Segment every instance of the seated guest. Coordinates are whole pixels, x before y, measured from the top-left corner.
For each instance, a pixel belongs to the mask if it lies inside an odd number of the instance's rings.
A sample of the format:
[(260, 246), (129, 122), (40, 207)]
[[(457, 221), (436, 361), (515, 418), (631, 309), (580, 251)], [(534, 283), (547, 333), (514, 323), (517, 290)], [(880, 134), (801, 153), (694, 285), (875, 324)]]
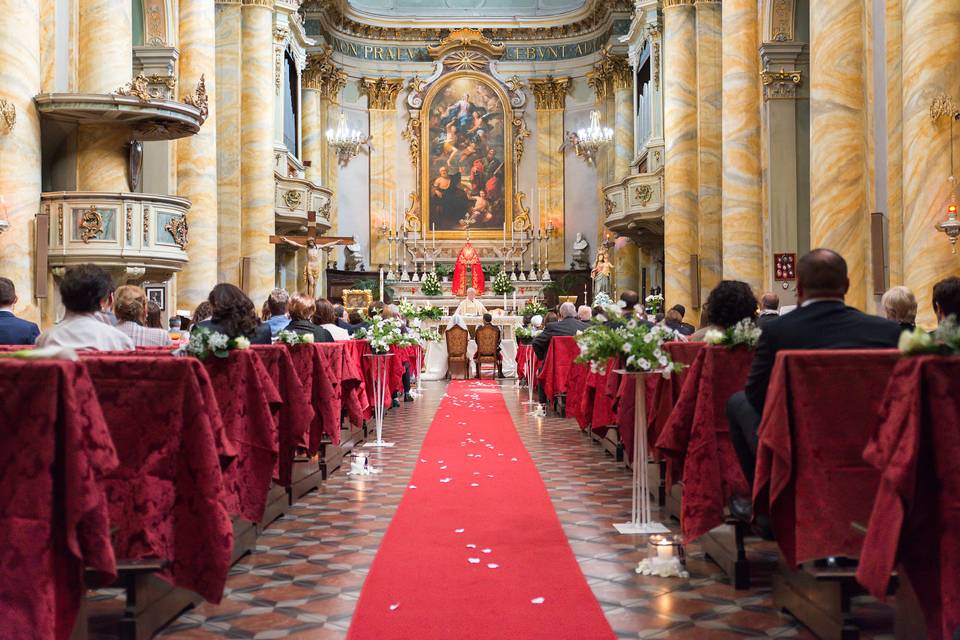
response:
[(56, 346), (103, 351), (134, 349), (134, 343), (127, 335), (101, 320), (101, 313), (113, 305), (114, 289), (111, 277), (104, 269), (92, 264), (81, 264), (67, 270), (59, 286), (61, 300), (66, 309), (64, 317), (59, 323), (39, 336), (36, 343), (38, 347)]
[(571, 302), (564, 302), (559, 309), (559, 320), (546, 323), (543, 331), (534, 338), (532, 345), (534, 352), (541, 360), (545, 359), (552, 336), (574, 336), (579, 332), (589, 328), (589, 325), (578, 319), (576, 307)]
[(196, 327), (203, 328), (226, 335), (230, 338), (245, 337), (253, 344), (271, 344), (271, 334), (269, 325), (260, 323), (255, 311), (253, 303), (243, 291), (234, 285), (226, 283), (220, 283), (213, 288), (208, 298), (212, 308), (212, 315), (210, 319), (200, 322)]
[(799, 306), (796, 310), (767, 325), (761, 334), (744, 391), (734, 394), (728, 402), (727, 411), (733, 445), (748, 482), (752, 485), (758, 441), (757, 435), (766, 396), (768, 384), (777, 354), (780, 350), (824, 349), (895, 348), (902, 330), (897, 323), (861, 312), (844, 304), (844, 297), (849, 287), (846, 262), (840, 255), (830, 249), (816, 249), (800, 258), (797, 268), (797, 291)]
[(675, 329), (678, 333), (684, 336), (692, 335), (695, 331), (695, 328), (690, 324), (683, 321), (685, 314), (685, 307), (680, 304), (672, 306), (671, 311), (675, 311), (679, 317), (679, 328)]
[(162, 328), (161, 315), (161, 310), (158, 304), (152, 301), (147, 301), (147, 313), (144, 322), (144, 326), (151, 328)]
[(682, 315), (675, 309), (671, 308), (666, 313), (662, 322), (662, 325), (672, 330), (679, 335), (684, 335), (682, 332), (684, 325), (682, 321)]
[(313, 334), (315, 342), (331, 342), (335, 340), (330, 332), (316, 323), (317, 309), (317, 302), (311, 296), (300, 293), (296, 293), (288, 298), (287, 311), (289, 315), (289, 322), (282, 330), (291, 331), (301, 334)]
[(356, 329), (351, 323), (349, 319), (349, 315), (343, 305), (336, 304), (338, 305), (334, 305), (334, 313), (337, 319), (335, 324), (339, 327), (347, 331), (350, 336)]
[(341, 327), (337, 324), (338, 320), (334, 306), (327, 299), (318, 299), (316, 302), (316, 311), (313, 318), (315, 324), (327, 330), (334, 340), (347, 340), (351, 337), (348, 330)]
[(933, 307), (939, 324), (943, 323), (949, 316), (954, 316), (955, 320), (960, 321), (960, 278), (953, 276), (940, 281), (933, 287)]
[(8, 278), (0, 277), (0, 344), (11, 345), (33, 345), (40, 333), (38, 326), (34, 323), (16, 317), (14, 313), (14, 306), (18, 300), (13, 282)]
[(353, 327), (353, 331), (351, 334), (360, 328), (366, 327), (367, 323), (365, 322), (363, 317), (359, 310), (353, 310), (348, 314), (348, 318), (349, 322)]
[(897, 286), (891, 288), (884, 293), (881, 299), (881, 306), (887, 319), (898, 323), (903, 330), (912, 331), (916, 328), (915, 322), (918, 306), (916, 299), (912, 292), (906, 286)]
[(286, 327), (290, 319), (287, 312), (290, 295), (282, 288), (275, 288), (270, 293), (265, 304), (269, 314), (265, 320), (270, 327), (272, 336), (276, 336), (278, 332)]
[(553, 311), (548, 311), (544, 317), (543, 324), (544, 327), (550, 324), (557, 322), (559, 319), (557, 312)]
[(584, 322), (591, 322), (593, 315), (593, 311), (589, 305), (581, 305), (578, 309), (578, 319)]
[[(387, 304), (382, 306), (381, 317), (385, 319), (394, 319), (401, 320), (400, 332), (403, 334), (408, 334), (408, 328), (403, 321), (396, 304)], [(411, 387), (411, 375), (409, 363), (405, 359), (402, 364), (404, 370), (402, 376), (404, 399), (406, 403), (414, 400), (410, 393)], [(398, 397), (399, 391), (393, 396), (393, 407), (400, 407)]]
[(116, 290), (113, 310), (119, 322), (117, 329), (129, 337), (137, 347), (149, 347), (154, 346), (161, 347), (172, 346), (172, 341), (167, 331), (161, 328), (145, 327), (148, 302), (144, 290), (134, 285), (123, 285)]
[(765, 328), (769, 323), (779, 318), (780, 314), (779, 310), (780, 306), (780, 301), (777, 293), (767, 292), (761, 297), (760, 304), (760, 311), (757, 323), (761, 330)]
[(690, 341), (702, 341), (708, 330), (725, 330), (734, 326), (743, 319), (755, 319), (757, 308), (757, 301), (749, 285), (739, 281), (723, 280), (709, 294), (707, 302), (704, 306), (705, 310), (706, 325), (690, 336)]
[(209, 301), (206, 300), (197, 305), (194, 311), (191, 320), (191, 327), (196, 325), (203, 321), (208, 320), (212, 317), (212, 306)]

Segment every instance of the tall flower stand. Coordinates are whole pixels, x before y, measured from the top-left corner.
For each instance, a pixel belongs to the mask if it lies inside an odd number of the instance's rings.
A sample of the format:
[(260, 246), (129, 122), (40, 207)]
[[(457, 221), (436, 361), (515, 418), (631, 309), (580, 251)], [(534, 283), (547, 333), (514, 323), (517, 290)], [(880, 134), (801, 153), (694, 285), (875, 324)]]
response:
[(634, 450), (632, 468), (633, 475), (632, 490), (631, 521), (626, 523), (614, 524), (614, 528), (621, 534), (654, 534), (669, 533), (669, 529), (659, 522), (653, 520), (651, 512), (651, 498), (648, 485), (648, 476), (646, 468), (648, 457), (646, 402), (646, 388), (645, 381), (647, 375), (658, 375), (662, 372), (632, 372), (624, 370), (615, 370), (616, 374), (635, 377), (635, 399)]
[[(528, 400), (523, 404), (532, 406), (540, 404), (532, 398), (536, 382), (535, 359), (535, 355), (532, 348), (526, 350), (525, 359), (525, 365), (528, 388)], [(538, 409), (536, 409), (531, 414), (536, 413)]]
[(363, 357), (370, 358), (373, 366), (374, 397), (375, 403), (374, 412), (376, 431), (376, 441), (368, 442), (363, 446), (382, 448), (393, 447), (395, 443), (383, 441), (382, 436), (384, 414), (388, 391), (387, 377), (389, 373), (389, 366), (394, 353), (384, 354), (367, 354)]
[(425, 345), (422, 344), (417, 347), (416, 356), (416, 387), (413, 396), (418, 398), (422, 396), (421, 385), (423, 363), (422, 361), (424, 353)]

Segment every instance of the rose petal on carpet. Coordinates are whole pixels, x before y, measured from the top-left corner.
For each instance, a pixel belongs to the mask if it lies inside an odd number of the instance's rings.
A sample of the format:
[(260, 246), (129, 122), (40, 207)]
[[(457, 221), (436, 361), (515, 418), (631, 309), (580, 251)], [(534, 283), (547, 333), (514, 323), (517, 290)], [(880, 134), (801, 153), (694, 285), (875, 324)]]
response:
[(615, 637), (574, 556), (539, 473), (519, 437), (498, 385), (490, 381), (452, 381), (426, 436), (411, 480), (402, 500), (374, 560), (366, 580), (348, 634), (349, 640), (420, 639), (607, 639)]

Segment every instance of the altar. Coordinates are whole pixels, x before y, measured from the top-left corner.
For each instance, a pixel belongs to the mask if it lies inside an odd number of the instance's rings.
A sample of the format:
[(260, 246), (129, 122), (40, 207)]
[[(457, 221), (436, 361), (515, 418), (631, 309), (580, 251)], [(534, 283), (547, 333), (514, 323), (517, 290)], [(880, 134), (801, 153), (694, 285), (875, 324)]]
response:
[[(551, 282), (546, 280), (530, 281), (513, 281), (514, 292), (505, 296), (495, 294), (488, 288), (483, 295), (477, 296), (477, 300), (481, 302), (488, 310), (502, 309), (509, 314), (515, 311), (519, 314), (529, 300), (543, 300), (543, 289)], [(404, 300), (419, 305), (429, 305), (441, 308), (452, 313), (464, 298), (454, 295), (452, 291), (452, 284), (448, 282), (441, 282), (441, 295), (430, 296), (423, 293), (421, 284), (417, 282), (394, 280), (387, 280), (386, 284), (393, 292), (393, 300)]]
[[(523, 325), (523, 318), (519, 316), (507, 315), (494, 315), (491, 323), (501, 329), (501, 345), (503, 375), (508, 378), (515, 377), (517, 369), (516, 361), (517, 347), (515, 336), (516, 327)], [(440, 341), (427, 343), (424, 362), (423, 380), (441, 380), (445, 378), (447, 373), (447, 352), (445, 339)], [(463, 319), (471, 334), (467, 352), (468, 358), (472, 363), (477, 347), (472, 335), (475, 328), (483, 323), (483, 319), (478, 316), (464, 316)], [(439, 320), (424, 320), (422, 324), (427, 328), (435, 329), (442, 332), (450, 323), (452, 316), (445, 316)], [(475, 370), (471, 364), (470, 369), (474, 375)], [(459, 304), (458, 298), (454, 304)]]

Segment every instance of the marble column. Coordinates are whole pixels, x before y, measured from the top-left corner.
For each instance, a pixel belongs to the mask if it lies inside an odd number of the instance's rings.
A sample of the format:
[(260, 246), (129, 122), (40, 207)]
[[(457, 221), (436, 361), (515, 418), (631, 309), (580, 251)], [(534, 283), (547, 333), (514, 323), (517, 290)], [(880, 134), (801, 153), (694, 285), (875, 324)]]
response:
[(902, 250), (903, 228), (903, 88), (902, 65), (902, 0), (885, 0), (885, 43), (886, 49), (885, 70), (886, 81), (887, 181), (887, 197), (886, 206), (888, 229), (888, 269), (890, 286), (903, 285), (903, 254)]
[(622, 65), (613, 76), (614, 100), (615, 107), (614, 134), (615, 155), (614, 170), (615, 180), (619, 181), (630, 175), (631, 167), (634, 157), (634, 126), (633, 97), (633, 74), (632, 69), (624, 58)]
[(849, 305), (866, 311), (870, 228), (867, 195), (867, 131), (865, 86), (864, 11), (862, 0), (833, 0), (812, 3), (810, 14), (811, 97), (810, 104), (811, 149), (810, 176), (811, 205), (810, 220), (812, 246), (833, 249), (844, 257), (848, 265), (850, 288), (846, 300)]
[(698, 223), (700, 266), (700, 300), (705, 301), (710, 291), (721, 281), (722, 273), (721, 187), (722, 183), (722, 135), (721, 7), (720, 0), (696, 0), (697, 24), (698, 142), (699, 151), (698, 174), (698, 195), (699, 217)]
[[(128, 0), (78, 0), (78, 28), (79, 49), (77, 59), (79, 93), (108, 94), (130, 82), (132, 74), (132, 6)], [(97, 191), (126, 192), (130, 190), (127, 176), (129, 131), (124, 127), (105, 125), (80, 125), (78, 129), (77, 189), (81, 191)]]
[(695, 324), (697, 313), (694, 309), (693, 275), (691, 271), (691, 257), (698, 253), (698, 231), (697, 226), (699, 190), (698, 172), (696, 15), (693, 0), (667, 0), (664, 4), (664, 136), (665, 140), (664, 195), (665, 297), (668, 305), (683, 304), (688, 310), (688, 320)]
[(258, 309), (275, 284), (275, 247), (268, 241), (275, 228), (275, 211), (274, 207), (275, 187), (273, 172), (274, 104), (275, 90), (273, 52), (273, 25), (272, 0), (245, 0), (242, 6), (241, 43), (242, 66), (240, 143), (242, 149), (240, 182), (242, 227), (241, 252), (243, 258), (249, 259), (249, 269), (244, 275), (248, 294)]
[(322, 182), (323, 166), (326, 161), (323, 152), (324, 130), (322, 129), (323, 119), (321, 115), (321, 97), (319, 89), (310, 86), (304, 76), (302, 96), (302, 158), (311, 164), (305, 168), (305, 178), (321, 186)]
[[(903, 235), (902, 239), (904, 284), (913, 291), (919, 302), (918, 324), (929, 329), (936, 324), (930, 301), (933, 285), (940, 279), (960, 273), (960, 256), (953, 254), (946, 236), (933, 227), (946, 218), (945, 206), (950, 193), (948, 181), (951, 156), (949, 114), (932, 120), (929, 109), (935, 97), (943, 93), (955, 102), (960, 102), (960, 78), (957, 74), (955, 44), (960, 36), (960, 5), (954, 2), (940, 2), (936, 0), (914, 0), (903, 3)], [(954, 158), (960, 126), (954, 123)]]
[(756, 292), (763, 288), (763, 258), (761, 156), (761, 118), (760, 93), (757, 84), (760, 74), (758, 48), (759, 40), (758, 6), (755, 0), (724, 0), (722, 7), (722, 132), (722, 208), (721, 221), (723, 278), (747, 282)]
[(548, 269), (565, 269), (565, 234), (564, 155), (559, 150), (563, 142), (565, 101), (571, 87), (570, 77), (555, 78), (549, 77), (544, 79), (531, 79), (530, 88), (535, 98), (536, 118), (537, 199), (538, 205), (539, 227), (545, 229), (549, 221), (552, 227), (551, 237), (546, 244), (549, 260)]
[(380, 78), (363, 78), (362, 89), (368, 100), (370, 136), (375, 143), (370, 154), (370, 198), (371, 250), (370, 269), (376, 269), (382, 264), (386, 266), (396, 261), (395, 250), (381, 234), (380, 226), (385, 225), (394, 234), (402, 224), (403, 216), (397, 217), (402, 204), (403, 194), (398, 193), (396, 173), (397, 157), (397, 136), (396, 101), (403, 84), (402, 79)]
[(176, 144), (178, 195), (188, 198), (192, 204), (188, 216), (190, 235), (187, 247), (189, 261), (177, 278), (178, 300), (183, 308), (192, 309), (206, 298), (212, 286), (218, 282), (218, 250), (217, 243), (218, 221), (217, 178), (216, 61), (215, 38), (216, 27), (215, 6), (213, 0), (179, 0), (179, 85), (181, 94), (191, 94), (203, 81), (208, 103), (206, 120), (196, 135), (178, 140)]
[[(336, 113), (331, 119), (331, 109), (335, 107), (340, 93), (346, 83), (347, 76), (343, 70), (335, 66), (332, 61), (333, 49), (329, 46), (320, 52), (311, 54), (302, 76), (303, 98), (303, 148), (304, 158), (311, 161), (311, 166), (307, 168), (306, 177), (315, 183), (336, 190), (339, 166), (338, 160), (332, 153), (324, 132), (336, 125)], [(337, 221), (336, 202), (330, 208), (331, 233), (337, 234)]]
[(217, 133), (217, 184), (218, 224), (217, 240), (218, 246), (218, 281), (240, 285), (241, 243), (241, 98), (242, 75), (241, 52), (241, 6), (232, 0), (217, 0), (216, 11), (216, 90), (217, 106), (214, 116)]
[(16, 119), (10, 128), (0, 115), (0, 193), (3, 200), (0, 211), (5, 207), (10, 228), (0, 234), (0, 274), (13, 281), (19, 300), (15, 307), (16, 314), (39, 323), (41, 314), (34, 293), (33, 221), (39, 207), (41, 188), (41, 147), (39, 118), (32, 99), (41, 89), (40, 38), (40, 3), (17, 0), (0, 0), (0, 107), (11, 109)]

